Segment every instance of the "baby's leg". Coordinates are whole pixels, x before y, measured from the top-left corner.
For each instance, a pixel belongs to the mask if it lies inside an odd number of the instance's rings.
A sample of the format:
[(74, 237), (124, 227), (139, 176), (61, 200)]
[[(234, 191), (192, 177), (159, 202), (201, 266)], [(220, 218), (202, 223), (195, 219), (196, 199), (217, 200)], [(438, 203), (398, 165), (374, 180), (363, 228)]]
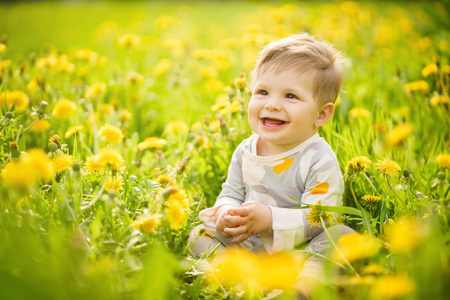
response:
[[(214, 237), (215, 227), (206, 226), (205, 224), (200, 224), (193, 229), (190, 233), (189, 238), (189, 245), (193, 255), (197, 258), (199, 258), (206, 253), (209, 253), (213, 251), (217, 245), (222, 244)], [(221, 249), (218, 250), (221, 251)]]
[[(296, 285), (296, 288), (304, 294), (308, 296), (312, 294), (317, 287), (322, 284), (327, 284), (324, 267), (325, 263), (322, 259), (314, 255), (310, 255), (303, 265), (302, 271), (299, 275)], [(310, 241), (305, 249), (306, 250), (323, 255), (327, 255), (332, 246), (330, 241), (325, 232), (322, 232)], [(354, 232), (354, 230), (344, 225), (338, 225), (327, 228), (327, 229), (335, 243), (340, 236)], [(332, 269), (333, 273), (337, 276), (339, 273), (337, 269)]]

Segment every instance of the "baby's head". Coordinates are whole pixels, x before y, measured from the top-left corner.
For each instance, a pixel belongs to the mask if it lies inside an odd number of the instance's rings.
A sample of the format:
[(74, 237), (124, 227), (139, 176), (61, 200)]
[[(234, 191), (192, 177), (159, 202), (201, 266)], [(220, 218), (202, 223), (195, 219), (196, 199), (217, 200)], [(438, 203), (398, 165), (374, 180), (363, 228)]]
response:
[(277, 73), (291, 69), (295, 70), (299, 75), (311, 71), (315, 74), (313, 90), (314, 99), (319, 106), (330, 102), (334, 103), (336, 100), (342, 85), (343, 77), (343, 71), (341, 65), (341, 54), (334, 49), (330, 44), (324, 41), (320, 41), (305, 33), (291, 36), (268, 44), (261, 52), (251, 76), (251, 84), (252, 90), (259, 75), (265, 70), (269, 69), (275, 73)]

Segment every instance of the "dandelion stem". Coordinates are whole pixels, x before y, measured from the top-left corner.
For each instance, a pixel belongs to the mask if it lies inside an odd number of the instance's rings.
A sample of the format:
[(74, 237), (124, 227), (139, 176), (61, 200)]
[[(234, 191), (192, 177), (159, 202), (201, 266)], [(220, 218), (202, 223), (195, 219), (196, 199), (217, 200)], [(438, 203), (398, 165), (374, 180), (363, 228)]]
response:
[(23, 130), (23, 132), (26, 132), (27, 131), (35, 125), (39, 119), (37, 117), (30, 125)]
[(359, 275), (343, 254), (339, 249), (334, 241), (330, 235), (328, 231), (325, 223), (322, 217), (320, 215), (320, 218), (321, 224), (329, 240), (333, 247), (336, 251), (341, 257), (352, 273), (358, 277), (360, 277)]
[(85, 210), (89, 208), (95, 204), (102, 194), (106, 186), (106, 182), (108, 182), (105, 180), (102, 186), (98, 192), (97, 193), (96, 197), (92, 200), (91, 201), (88, 205), (80, 207), (81, 211)]
[(366, 180), (367, 180), (372, 188), (375, 192), (376, 193), (378, 193), (377, 190), (370, 179), (365, 172), (361, 172)]
[(406, 205), (403, 200), (397, 193), (392, 186), (389, 180), (389, 178), (387, 174), (385, 176), (388, 186), (392, 191), (396, 197), (397, 197), (404, 208), (406, 208)]
[(349, 180), (349, 184), (353, 199), (354, 199), (355, 204), (357, 208), (361, 210), (361, 208), (357, 200), (352, 184), (352, 182), (353, 181)]
[(18, 130), (17, 136), (15, 142), (18, 143), (20, 136), (22, 131), (23, 125), (20, 125), (19, 128), (19, 132)]

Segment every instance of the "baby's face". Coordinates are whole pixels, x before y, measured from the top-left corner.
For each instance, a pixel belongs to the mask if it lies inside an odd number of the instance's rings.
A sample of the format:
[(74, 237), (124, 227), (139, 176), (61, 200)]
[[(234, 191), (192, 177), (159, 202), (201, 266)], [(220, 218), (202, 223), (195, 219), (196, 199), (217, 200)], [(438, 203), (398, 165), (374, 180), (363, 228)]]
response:
[(293, 69), (286, 70), (276, 74), (269, 68), (263, 68), (256, 79), (252, 91), (252, 97), (249, 104), (248, 118), (251, 129), (261, 137), (258, 143), (258, 154), (260, 154), (260, 145), (265, 150), (261, 152), (271, 155), (281, 153), (295, 147), (313, 135), (316, 131), (315, 123), (319, 115), (320, 110), (316, 102), (313, 97), (315, 71), (310, 71), (299, 75), (297, 71)]

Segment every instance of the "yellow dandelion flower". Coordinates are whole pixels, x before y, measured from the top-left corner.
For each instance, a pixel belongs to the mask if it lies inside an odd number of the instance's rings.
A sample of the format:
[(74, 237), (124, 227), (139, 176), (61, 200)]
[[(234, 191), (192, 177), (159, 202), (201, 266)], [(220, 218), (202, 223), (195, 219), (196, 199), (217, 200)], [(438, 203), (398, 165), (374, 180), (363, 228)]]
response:
[(405, 88), (407, 92), (415, 91), (419, 91), (423, 93), (423, 94), (427, 94), (429, 91), (429, 86), (427, 82), (422, 80), (418, 81), (416, 81), (406, 84)]
[(37, 121), (36, 122), (30, 129), (30, 131), (38, 133), (46, 132), (47, 131), (51, 128), (51, 124), (46, 120), (42, 119)]
[(165, 209), (166, 214), (166, 218), (169, 223), (170, 229), (175, 230), (179, 229), (183, 223), (187, 214), (187, 208), (179, 202), (177, 201), (173, 201), (171, 202), (167, 202), (167, 206)]
[(191, 52), (190, 56), (198, 60), (203, 60), (209, 57), (210, 51), (206, 49), (195, 49)]
[(167, 144), (166, 140), (158, 138), (159, 137), (152, 137), (145, 139), (145, 140), (137, 145), (137, 147), (139, 151), (143, 151), (147, 149), (162, 149)]
[(97, 61), (98, 57), (98, 54), (95, 52), (89, 49), (81, 49), (77, 51), (76, 51), (74, 55), (75, 59), (78, 60), (82, 61), (93, 62)]
[(172, 17), (167, 15), (163, 15), (163, 16), (158, 17), (155, 21), (156, 28), (159, 30), (163, 30), (167, 29), (171, 27), (175, 24), (175, 19)]
[(450, 74), (450, 65), (446, 65), (442, 66), (442, 70), (441, 68), (443, 74)]
[(119, 116), (119, 120), (123, 122), (129, 121), (132, 118), (132, 114), (126, 109), (124, 109), (120, 111)]
[(240, 102), (238, 100), (234, 100), (231, 104), (231, 113), (235, 113), (240, 111)]
[(118, 42), (121, 47), (128, 48), (135, 48), (140, 45), (141, 41), (141, 39), (139, 36), (132, 34), (128, 34), (121, 36), (118, 40)]
[(205, 274), (206, 284), (214, 284), (218, 282), (225, 287), (233, 287), (239, 284), (243, 285), (246, 290), (253, 290), (254, 288), (271, 290), (276, 289), (291, 289), (297, 281), (297, 276), (300, 274), (305, 258), (301, 253), (285, 252), (279, 252), (272, 254), (259, 254), (237, 248), (233, 248), (217, 255), (212, 262)]
[(98, 133), (99, 137), (104, 137), (109, 144), (117, 144), (121, 143), (124, 137), (124, 135), (120, 128), (116, 126), (108, 124), (106, 124), (99, 129)]
[(174, 66), (173, 62), (169, 59), (162, 59), (155, 65), (152, 71), (155, 76), (161, 76), (166, 74), (171, 70), (172, 70)]
[(176, 56), (181, 57), (179, 56), (185, 55), (184, 54), (186, 50), (186, 46), (184, 42), (179, 39), (175, 38), (167, 38), (162, 41), (162, 46), (169, 51), (169, 52), (172, 56)]
[(105, 187), (106, 192), (107, 191), (110, 191), (115, 190), (113, 191), (119, 192), (119, 190), (123, 189), (124, 183), (121, 177), (109, 177), (107, 180)]
[(436, 161), (438, 164), (440, 168), (450, 168), (450, 155), (448, 154), (441, 154), (436, 157)]
[(351, 169), (351, 172), (358, 173), (363, 172), (371, 165), (372, 161), (368, 158), (364, 156), (357, 156), (359, 157), (352, 158), (349, 162), (345, 170), (346, 173), (350, 171)]
[(437, 106), (441, 104), (450, 104), (450, 99), (448, 95), (446, 94), (442, 95), (436, 94), (430, 99), (430, 105), (433, 106)]
[(170, 183), (172, 180), (169, 176), (165, 175), (160, 175), (156, 180), (158, 183), (164, 186)]
[(99, 106), (99, 111), (98, 111), (100, 115), (109, 115), (114, 112), (114, 106), (112, 104), (108, 103), (102, 103), (100, 107)]
[(144, 82), (144, 78), (145, 79), (143, 75), (137, 72), (133, 71), (131, 71), (126, 75), (125, 80), (127, 84), (127, 85), (134, 86), (140, 85)]
[(423, 77), (428, 77), (429, 75), (436, 74), (438, 72), (438, 68), (436, 64), (432, 63), (433, 64), (429, 64), (422, 69), (422, 73), (421, 71)]
[(97, 156), (90, 156), (92, 157), (88, 157), (83, 167), (86, 172), (90, 175), (96, 175), (96, 176), (104, 174), (103, 173), (106, 165), (103, 160), (102, 162)]
[(208, 144), (208, 139), (203, 136), (199, 136), (195, 139), (194, 143), (196, 146), (206, 148)]
[(60, 173), (70, 168), (76, 161), (72, 155), (64, 154), (56, 156), (52, 159), (53, 169), (54, 169), (55, 173)]
[(11, 162), (7, 163), (1, 172), (2, 185), (6, 186), (10, 186), (21, 189), (25, 189), (35, 184), (36, 182), (35, 174), (33, 172), (29, 172), (28, 166), (22, 163), (18, 162)]
[(0, 44), (0, 55), (2, 55), (6, 52), (7, 48), (5, 44), (1, 43)]
[(105, 165), (103, 166), (109, 165), (113, 170), (117, 171), (121, 170), (124, 165), (124, 160), (118, 149), (117, 149), (113, 147), (106, 147), (101, 149), (100, 149), (98, 154), (96, 156), (98, 160), (99, 163)]
[(349, 114), (352, 119), (365, 118), (369, 118), (371, 115), (371, 113), (367, 110), (363, 108), (354, 108), (349, 111)]
[(29, 200), (27, 196), (21, 198), (17, 201), (16, 205), (19, 210), (22, 210), (24, 205), (29, 202)]
[(48, 142), (49, 146), (51, 144), (55, 144), (59, 147), (61, 145), (61, 141), (59, 135), (56, 134), (52, 136), (49, 139), (49, 144)]
[(62, 119), (69, 119), (70, 117), (76, 113), (76, 103), (67, 99), (63, 99), (61, 100), (60, 100), (56, 103), (52, 113), (55, 118), (59, 120)]
[(187, 133), (189, 130), (189, 126), (184, 122), (179, 120), (175, 120), (168, 123), (165, 128), (165, 131), (168, 132), (176, 134), (180, 134)]
[(108, 86), (104, 83), (100, 82), (94, 84), (85, 91), (85, 98), (89, 100), (91, 100), (98, 96), (102, 94), (106, 91), (107, 87)]
[(144, 232), (149, 233), (153, 233), (156, 229), (161, 223), (161, 218), (158, 216), (144, 216), (144, 217), (140, 219), (135, 221), (132, 223), (132, 227), (137, 230), (138, 230), (142, 229)]
[(396, 177), (401, 169), (399, 165), (395, 162), (387, 158), (386, 158), (382, 160), (378, 160), (378, 161), (376, 165), (380, 173), (383, 173), (387, 175), (387, 176)]
[(362, 274), (366, 275), (370, 274), (377, 275), (381, 274), (385, 272), (385, 269), (381, 266), (378, 264), (374, 263), (370, 263), (370, 264), (362, 268)]
[(379, 203), (381, 199), (381, 197), (373, 195), (366, 195), (361, 198), (364, 200), (364, 206), (369, 210), (373, 210), (377, 208)]
[(73, 135), (74, 135), (82, 131), (83, 129), (84, 131), (84, 126), (82, 125), (76, 125), (72, 127), (71, 127), (66, 131), (65, 136), (66, 139)]
[(417, 220), (406, 218), (397, 221), (393, 224), (386, 226), (386, 233), (385, 238), (387, 243), (390, 244), (390, 251), (393, 253), (405, 253), (409, 252), (418, 246), (424, 238), (426, 232), (423, 228), (423, 224)]
[(220, 130), (221, 126), (221, 122), (219, 120), (216, 120), (212, 121), (209, 125), (210, 129), (216, 132), (218, 132)]
[(15, 91), (4, 91), (0, 93), (0, 107), (1, 109), (5, 109), (5, 105), (6, 103), (6, 110), (10, 110), (14, 104), (15, 108), (15, 111), (19, 113), (24, 111), (28, 108), (30, 101), (29, 97), (24, 92), (17, 90), (13, 90)]
[(355, 232), (355, 233), (346, 234), (342, 236), (338, 239), (337, 248), (340, 250), (333, 253), (333, 258), (341, 262), (345, 262), (341, 255), (342, 254), (346, 259), (349, 262), (369, 257), (376, 255), (379, 251), (381, 247), (380, 243), (374, 240), (368, 236), (360, 233)]
[[(306, 219), (311, 228), (312, 226), (322, 227), (321, 220), (322, 218), (325, 223), (327, 223), (331, 224), (334, 218), (331, 214), (330, 212), (319, 209), (314, 205), (310, 207), (310, 210), (306, 217)], [(320, 206), (322, 206), (323, 205), (321, 200), (319, 200), (316, 204)]]
[(23, 164), (27, 167), (30, 173), (34, 173), (36, 175), (37, 179), (47, 183), (52, 181), (54, 174), (54, 170), (52, 160), (46, 156), (45, 152), (41, 149), (32, 149), (27, 152), (27, 154), (22, 157)]
[(405, 276), (391, 275), (387, 276), (381, 277), (374, 282), (371, 288), (371, 295), (376, 299), (395, 299), (402, 298), (407, 295), (411, 293), (415, 289), (415, 285), (412, 280)]
[(194, 131), (200, 131), (198, 130), (202, 129), (203, 126), (201, 122), (196, 122), (191, 125), (191, 129)]
[(176, 187), (170, 187), (170, 194), (167, 200), (167, 204), (170, 205), (176, 202), (177, 203), (182, 207), (187, 208), (189, 205), (189, 201), (185, 192)]
[(205, 66), (201, 68), (200, 67), (199, 73), (202, 79), (205, 79), (216, 78), (218, 74), (217, 69), (212, 66)]
[(394, 147), (395, 146), (397, 146), (413, 133), (413, 126), (409, 124), (405, 123), (396, 126), (387, 134), (384, 141), (386, 145)]

